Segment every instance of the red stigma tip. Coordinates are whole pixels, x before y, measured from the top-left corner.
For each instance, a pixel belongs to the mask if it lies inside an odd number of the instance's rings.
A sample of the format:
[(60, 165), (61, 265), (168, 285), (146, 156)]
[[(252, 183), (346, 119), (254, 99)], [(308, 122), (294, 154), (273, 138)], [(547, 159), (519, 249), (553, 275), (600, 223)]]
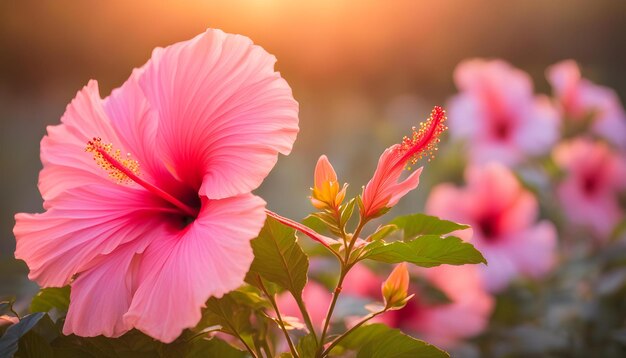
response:
[(445, 110), (439, 106), (435, 106), (431, 112), (430, 117), (424, 122), (420, 123), (418, 128), (413, 127), (411, 137), (405, 136), (400, 144), (398, 152), (401, 156), (400, 162), (404, 165), (412, 165), (422, 158), (427, 157), (429, 161), (434, 158), (434, 152), (438, 150), (436, 146), (440, 141), (439, 137), (447, 128), (444, 123), (446, 121)]

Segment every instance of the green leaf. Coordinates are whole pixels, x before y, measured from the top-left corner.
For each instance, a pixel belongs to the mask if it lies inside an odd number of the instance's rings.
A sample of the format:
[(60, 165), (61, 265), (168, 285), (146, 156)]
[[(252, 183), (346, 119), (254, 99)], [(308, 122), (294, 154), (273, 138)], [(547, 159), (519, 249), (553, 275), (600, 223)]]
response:
[(12, 357), (17, 352), (18, 348), (19, 340), (33, 328), (46, 314), (42, 312), (31, 314), (23, 317), (18, 323), (11, 325), (0, 339), (0, 357)]
[(341, 231), (334, 215), (329, 212), (325, 211), (323, 212), (317, 212), (310, 215), (317, 218), (318, 218), (329, 231), (336, 235), (341, 235)]
[(163, 344), (136, 330), (132, 330), (117, 338), (108, 338), (103, 336), (91, 337), (79, 337), (74, 335), (66, 336), (62, 336), (53, 342), (54, 357), (71, 358), (95, 357), (132, 358), (171, 357), (168, 353), (184, 351), (184, 343), (178, 339), (169, 345)]
[(40, 335), (33, 331), (29, 331), (20, 339), (18, 344), (19, 348), (16, 355), (21, 358), (27, 358), (52, 357), (54, 356), (54, 352), (49, 342)]
[(303, 225), (304, 225), (312, 229), (318, 233), (323, 234), (325, 234), (329, 232), (327, 225), (319, 218), (312, 214), (306, 217), (301, 221)]
[(222, 331), (235, 335), (251, 331), (252, 327), (250, 321), (252, 310), (234, 299), (231, 293), (219, 298), (212, 297), (207, 301), (203, 316), (199, 324), (197, 325), (195, 330), (201, 330), (209, 327), (218, 325), (222, 327)]
[(390, 224), (378, 227), (376, 231), (365, 240), (371, 242), (381, 240), (385, 238), (398, 229), (397, 225)]
[(397, 217), (390, 222), (403, 231), (403, 238), (405, 241), (423, 235), (445, 235), (457, 230), (463, 230), (470, 227), (467, 225), (459, 224), (451, 221), (443, 220), (439, 218), (422, 214), (414, 214), (410, 215)]
[(246, 353), (237, 349), (225, 342), (217, 338), (209, 339), (205, 339), (197, 340), (190, 348), (190, 349), (185, 356), (187, 358), (243, 358), (248, 356)]
[(271, 304), (266, 297), (260, 295), (260, 293), (255, 287), (248, 285), (244, 285), (238, 289), (227, 294), (235, 301), (239, 304), (248, 307), (253, 310), (260, 310), (264, 308), (271, 308)]
[(457, 265), (470, 264), (487, 263), (482, 254), (469, 243), (463, 242), (460, 238), (452, 236), (442, 238), (436, 235), (425, 235), (413, 240), (405, 242), (399, 241), (388, 243), (381, 241), (374, 242), (368, 245), (364, 250), (363, 258), (371, 259), (377, 261), (388, 263), (393, 263), (408, 262), (423, 267), (432, 267), (444, 264)]
[(308, 334), (299, 339), (297, 344), (296, 349), (300, 357), (304, 358), (307, 357), (314, 357), (317, 350), (317, 343), (315, 339), (312, 334)]
[[(339, 345), (339, 349), (357, 351), (356, 358), (412, 358), (416, 357), (425, 358), (434, 358), (449, 357), (448, 353), (432, 345), (404, 334), (399, 330), (390, 328), (383, 324), (373, 324), (365, 326), (359, 327), (345, 338)], [(337, 350), (333, 348), (333, 353)]]
[(295, 297), (301, 297), (302, 291), (307, 281), (308, 258), (302, 250), (297, 241), (294, 230), (284, 225), (272, 218), (268, 217), (265, 224), (258, 237), (251, 241), (254, 254), (254, 259), (247, 277), (246, 281), (253, 285), (257, 286), (258, 282), (255, 275), (258, 275), (270, 282), (277, 284), (291, 292)]
[(33, 299), (30, 306), (30, 312), (49, 312), (52, 308), (56, 308), (58, 311), (67, 312), (70, 300), (70, 285), (59, 288), (53, 287), (41, 289)]
[(341, 214), (340, 219), (340, 227), (344, 227), (348, 221), (349, 221), (353, 214), (356, 202), (356, 201), (355, 197), (347, 203), (342, 206), (340, 210)]

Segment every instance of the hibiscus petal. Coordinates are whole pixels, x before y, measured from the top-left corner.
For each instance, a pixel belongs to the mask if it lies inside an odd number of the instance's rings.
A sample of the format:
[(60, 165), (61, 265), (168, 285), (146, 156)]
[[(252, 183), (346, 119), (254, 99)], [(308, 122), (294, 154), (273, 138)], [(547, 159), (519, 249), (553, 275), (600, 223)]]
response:
[(440, 289), (453, 301), (449, 304), (427, 307), (421, 321), (414, 322), (423, 337), (428, 341), (446, 348), (450, 348), (456, 345), (460, 340), (476, 335), (485, 329), (488, 324), (490, 314), (494, 306), (494, 299), (484, 291), (482, 279), (478, 271), (477, 267), (469, 265), (459, 267), (444, 265), (425, 271), (428, 278), (434, 285)]
[[(467, 223), (471, 219), (471, 212), (474, 210), (473, 203), (467, 200), (467, 196), (465, 192), (451, 184), (445, 183), (435, 186), (431, 191), (425, 205), (425, 210), (428, 214), (437, 216), (443, 219), (450, 220), (462, 223)], [(459, 237), (466, 241), (470, 241), (473, 235), (473, 231), (471, 228), (460, 231), (456, 231), (450, 234)]]
[(150, 108), (137, 81), (138, 76), (143, 71), (137, 68), (121, 87), (113, 90), (110, 96), (103, 101), (103, 107), (111, 121), (112, 126), (116, 129), (122, 143), (128, 150), (141, 164), (142, 168), (146, 168), (151, 177), (157, 179), (167, 170), (158, 159), (154, 152), (158, 122), (156, 115)]
[(389, 201), (388, 206), (395, 206), (401, 198), (411, 191), (415, 189), (419, 184), (420, 175), (424, 167), (420, 167), (412, 173), (404, 180), (396, 184), (391, 187), (392, 195)]
[(534, 278), (539, 278), (551, 270), (556, 262), (557, 237), (557, 233), (553, 224), (547, 221), (543, 221), (524, 231), (519, 233), (512, 239), (514, 242), (510, 251), (510, 255), (522, 272)]
[(151, 105), (157, 111), (159, 118), (158, 146), (166, 162), (178, 179), (199, 188), (199, 193), (214, 200), (248, 192), (257, 187), (275, 164), (278, 153), (286, 154), (290, 152), (298, 130), (298, 106), (288, 85), (273, 68), (275, 58), (251, 42), (248, 38), (224, 33), (218, 30), (208, 30), (192, 40), (176, 44), (163, 49), (156, 49), (139, 80), (140, 85)]
[(566, 102), (568, 96), (577, 96), (577, 87), (581, 79), (581, 75), (580, 70), (576, 62), (572, 60), (565, 60), (549, 67), (546, 71), (546, 76), (553, 88), (553, 91), (556, 97), (561, 97), (562, 102)]
[(122, 186), (87, 185), (69, 190), (48, 201), (48, 210), (41, 214), (16, 214), (14, 232), (16, 239), (15, 257), (24, 260), (30, 269), (29, 278), (36, 281), (43, 286), (63, 286), (69, 283), (73, 275), (85, 269), (97, 255), (110, 253), (123, 243), (132, 241), (159, 226), (159, 216), (152, 213), (151, 217), (145, 212), (163, 206), (145, 192)]
[(138, 79), (144, 69), (135, 69), (129, 79), (119, 88), (112, 91), (111, 95), (104, 100), (104, 109), (109, 117), (112, 126), (118, 134), (120, 139), (119, 145), (126, 149), (134, 159), (139, 161), (140, 169), (143, 179), (172, 195), (178, 198), (183, 198), (196, 196), (195, 190), (175, 179), (165, 166), (156, 142), (158, 123), (157, 113), (152, 110), (139, 85)]
[(201, 211), (197, 219), (184, 230), (154, 242), (146, 249), (141, 264), (138, 288), (134, 296), (129, 312), (124, 316), (125, 322), (153, 337), (167, 343), (179, 336), (183, 329), (195, 326), (201, 318), (200, 309), (211, 296), (219, 297), (241, 285), (252, 261), (253, 255), (249, 241), (258, 234), (265, 221), (264, 201), (250, 193), (234, 197), (218, 200), (204, 199)]
[(118, 337), (133, 327), (123, 322), (123, 315), (128, 311), (132, 298), (133, 282), (138, 271), (138, 253), (143, 250), (151, 237), (149, 234), (141, 240), (124, 245), (108, 255), (103, 255), (97, 258), (97, 262), (94, 267), (80, 274), (78, 278), (72, 283), (70, 305), (63, 329), (64, 335), (75, 334), (85, 337), (91, 337), (101, 335), (109, 337)]
[(88, 184), (105, 184), (114, 185), (104, 170), (99, 169), (92, 156), (84, 152), (88, 141), (95, 137), (101, 137), (105, 142), (117, 145), (120, 141), (107, 116), (103, 109), (97, 82), (92, 79), (76, 96), (68, 106), (61, 120), (63, 124), (47, 127), (48, 135), (43, 138), (41, 144), (41, 158), (43, 165), (39, 178), (39, 188), (44, 200), (49, 200), (70, 189)]
[(546, 152), (556, 142), (559, 137), (559, 129), (560, 121), (558, 112), (546, 96), (537, 96), (532, 104), (528, 105), (526, 114), (524, 116), (524, 125), (520, 125), (518, 130), (514, 134), (515, 143), (527, 153), (531, 155), (539, 155)]

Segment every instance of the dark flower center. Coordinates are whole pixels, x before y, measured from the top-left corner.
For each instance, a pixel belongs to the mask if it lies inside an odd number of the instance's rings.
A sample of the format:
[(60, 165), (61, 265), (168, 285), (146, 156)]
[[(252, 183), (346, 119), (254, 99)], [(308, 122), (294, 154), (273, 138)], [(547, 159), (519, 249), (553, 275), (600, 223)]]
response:
[(599, 187), (599, 182), (598, 177), (592, 174), (588, 174), (583, 178), (582, 183), (582, 188), (584, 193), (589, 196), (593, 196), (597, 191)]
[(496, 241), (499, 233), (498, 224), (498, 219), (497, 215), (493, 214), (489, 214), (484, 216), (477, 221), (477, 228), (482, 235), (482, 237), (485, 241), (492, 242)]
[(493, 118), (491, 130), (494, 138), (501, 141), (505, 141), (509, 139), (512, 134), (512, 124), (510, 120), (507, 116), (503, 115), (498, 115), (494, 118)]

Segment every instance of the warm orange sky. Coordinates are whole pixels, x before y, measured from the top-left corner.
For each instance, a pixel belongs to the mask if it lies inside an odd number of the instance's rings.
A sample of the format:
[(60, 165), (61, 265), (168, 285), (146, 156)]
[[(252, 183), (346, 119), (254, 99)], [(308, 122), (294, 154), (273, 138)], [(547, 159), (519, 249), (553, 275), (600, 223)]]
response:
[[(619, 70), (624, 75), (623, 65), (626, 55), (615, 35), (625, 30), (620, 14), (626, 13), (626, 7), (622, 1), (599, 1), (555, 0), (546, 2), (469, 0), (414, 1), (334, 0), (302, 1), (275, 0), (197, 1), (47, 1), (2, 2), (0, 11), (0, 75), (13, 85), (26, 88), (50, 81), (57, 83), (75, 79), (83, 84), (85, 77), (98, 77), (106, 91), (117, 85), (128, 75), (130, 67), (143, 64), (153, 47), (187, 39), (209, 27), (217, 27), (229, 32), (245, 34), (277, 56), (279, 69), (299, 83), (308, 86), (348, 85), (413, 89), (427, 86), (437, 97), (451, 89), (450, 72), (461, 59), (474, 56), (503, 57), (540, 75), (546, 65), (571, 56), (586, 65), (601, 67), (609, 73)], [(599, 74), (617, 82), (613, 75)]]

